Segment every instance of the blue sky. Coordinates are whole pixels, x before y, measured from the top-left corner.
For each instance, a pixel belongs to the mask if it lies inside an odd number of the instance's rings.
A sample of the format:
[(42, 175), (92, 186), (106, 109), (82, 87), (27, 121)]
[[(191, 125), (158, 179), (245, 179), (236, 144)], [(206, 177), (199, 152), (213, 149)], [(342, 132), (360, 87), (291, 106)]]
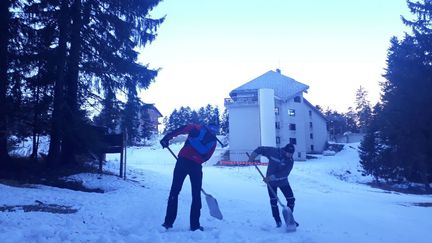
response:
[(310, 86), (308, 92), (305, 96), (312, 104), (344, 112), (354, 103), (356, 90), (362, 85), (369, 93), (369, 99), (373, 104), (378, 101), (380, 92), (379, 83), (383, 81), (382, 75), (386, 66), (385, 60), (392, 36), (401, 36), (410, 29), (401, 23), (401, 15), (411, 18), (405, 0), (309, 0), (305, 1), (279, 0), (163, 0), (151, 13), (152, 18), (166, 16), (166, 20), (160, 27), (155, 41), (141, 50), (139, 61), (153, 68), (161, 68), (155, 83), (141, 93), (142, 100), (147, 103), (154, 103), (164, 116), (168, 116), (173, 110), (182, 106), (189, 106), (194, 109), (211, 104), (224, 110), (223, 102), (230, 91), (270, 70), (281, 69), (283, 74)]

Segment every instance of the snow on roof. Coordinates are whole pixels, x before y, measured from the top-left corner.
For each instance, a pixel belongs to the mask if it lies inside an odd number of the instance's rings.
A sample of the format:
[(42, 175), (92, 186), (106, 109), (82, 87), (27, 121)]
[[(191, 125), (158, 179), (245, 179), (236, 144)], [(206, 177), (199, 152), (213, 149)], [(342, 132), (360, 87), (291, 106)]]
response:
[(282, 75), (279, 70), (275, 71), (270, 70), (262, 75), (246, 83), (231, 91), (230, 94), (231, 97), (240, 91), (249, 90), (254, 90), (262, 88), (269, 88), (275, 90), (275, 95), (283, 99), (289, 99), (302, 92), (306, 92), (309, 86), (295, 80), (287, 76)]

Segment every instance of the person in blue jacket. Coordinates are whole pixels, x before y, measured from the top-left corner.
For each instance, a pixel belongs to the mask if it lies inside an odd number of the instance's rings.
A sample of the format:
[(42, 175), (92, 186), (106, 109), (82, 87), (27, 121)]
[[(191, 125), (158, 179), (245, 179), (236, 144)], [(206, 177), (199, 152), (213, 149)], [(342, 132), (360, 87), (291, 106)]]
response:
[(162, 226), (168, 229), (172, 228), (177, 215), (178, 201), (178, 196), (182, 188), (183, 182), (188, 174), (191, 183), (192, 195), (192, 200), (190, 214), (190, 230), (194, 231), (199, 230), (203, 231), (204, 229), (200, 224), (200, 211), (202, 206), (201, 199), (202, 177), (203, 177), (202, 168), (202, 164), (211, 158), (215, 150), (217, 141), (216, 135), (219, 129), (219, 127), (215, 124), (211, 124), (207, 126), (196, 124), (189, 124), (178, 128), (164, 136), (160, 143), (163, 148), (168, 147), (170, 140), (175, 137), (181, 134), (186, 134), (188, 135), (183, 147), (178, 154), (178, 158), (174, 170), (172, 183), (169, 195), (166, 213), (165, 220)]

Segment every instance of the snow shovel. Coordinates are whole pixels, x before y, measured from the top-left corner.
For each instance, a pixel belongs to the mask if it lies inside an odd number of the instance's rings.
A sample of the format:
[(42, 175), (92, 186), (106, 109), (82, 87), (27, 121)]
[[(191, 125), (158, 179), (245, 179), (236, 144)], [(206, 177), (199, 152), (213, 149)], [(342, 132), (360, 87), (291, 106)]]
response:
[[(272, 194), (277, 200), (279, 204), (282, 208), (282, 213), (286, 226), (288, 232), (295, 232), (296, 230), (296, 223), (294, 219), (293, 214), (290, 208), (284, 205), (277, 196), (276, 192), (273, 189), (268, 183), (265, 178), (264, 174), (261, 171), (255, 163), (254, 165), (255, 167), (258, 171), (262, 177), (264, 182), (268, 185), (267, 186)], [(249, 153), (246, 153), (248, 157), (250, 157)]]
[[(201, 189), (201, 191), (205, 196), (206, 200), (209, 210), (211, 216), (220, 220), (224, 219), (223, 218), (222, 214), (219, 208), (217, 200), (211, 195), (205, 192), (204, 189)], [(167, 148), (176, 160), (178, 159), (177, 157), (172, 150), (168, 147)]]
[(206, 193), (202, 188), (201, 191), (204, 195), (205, 195), (207, 204), (209, 209), (210, 215), (220, 220), (224, 219), (223, 218), (222, 214), (219, 208), (217, 200), (211, 195)]

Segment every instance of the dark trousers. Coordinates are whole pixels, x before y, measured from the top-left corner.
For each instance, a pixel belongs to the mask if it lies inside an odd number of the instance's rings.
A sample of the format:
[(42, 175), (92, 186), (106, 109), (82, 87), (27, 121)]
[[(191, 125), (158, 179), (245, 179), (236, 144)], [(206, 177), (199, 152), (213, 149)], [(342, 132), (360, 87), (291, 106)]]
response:
[(199, 217), (200, 219), (201, 202), (202, 172), (202, 166), (194, 162), (183, 158), (179, 158), (175, 166), (173, 174), (173, 179), (168, 201), (164, 225), (172, 226), (175, 220), (177, 215), (178, 203), (178, 196), (182, 188), (183, 182), (188, 174), (190, 179), (191, 184), (192, 198), (192, 202), (190, 212), (190, 228), (196, 228), (200, 226)]
[[(287, 202), (287, 206), (291, 209), (292, 213), (294, 211), (295, 199), (292, 190), (288, 182), (288, 184), (287, 185), (279, 186), (272, 185), (268, 185), (268, 193), (270, 198), (270, 202), (272, 213), (273, 216), (276, 222), (281, 222), (278, 205), (277, 197), (277, 189), (279, 188), (280, 190), (283, 194), (284, 195)], [(271, 187), (275, 193), (276, 195), (273, 195), (273, 194), (269, 187)]]

